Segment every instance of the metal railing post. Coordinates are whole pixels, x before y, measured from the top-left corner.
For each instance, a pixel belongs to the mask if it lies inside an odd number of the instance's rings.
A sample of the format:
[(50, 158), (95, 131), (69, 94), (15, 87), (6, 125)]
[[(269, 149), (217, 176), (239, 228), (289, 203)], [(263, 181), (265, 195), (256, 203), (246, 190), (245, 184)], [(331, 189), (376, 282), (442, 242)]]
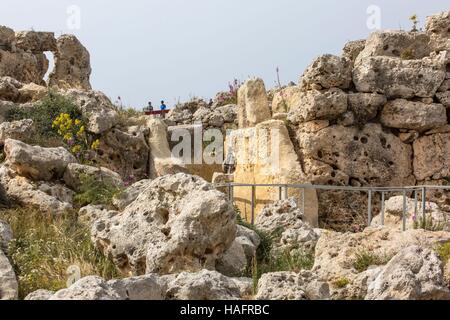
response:
[(422, 208), (423, 222), (425, 225), (426, 219), (426, 187), (422, 187)]
[(372, 190), (369, 190), (368, 193), (368, 226), (370, 226), (372, 221)]
[(306, 189), (304, 189), (306, 188), (302, 189), (302, 212), (305, 216), (305, 195)]
[(284, 192), (284, 200), (287, 200), (289, 198), (288, 193), (288, 185), (285, 185)]
[(414, 192), (414, 219), (417, 219), (418, 207), (418, 193), (417, 188)]
[(385, 192), (381, 192), (381, 222), (380, 222), (383, 227), (385, 222), (385, 220), (384, 222), (385, 218)]
[(251, 204), (251, 224), (254, 225), (255, 217), (255, 203), (256, 191), (256, 187), (254, 186), (252, 186)]
[(406, 194), (406, 190), (404, 190), (403, 193), (403, 231), (406, 231), (406, 215), (407, 207)]
[(280, 185), (278, 188), (278, 200), (281, 200), (279, 201), (283, 200), (282, 197), (283, 196), (282, 193), (282, 188)]

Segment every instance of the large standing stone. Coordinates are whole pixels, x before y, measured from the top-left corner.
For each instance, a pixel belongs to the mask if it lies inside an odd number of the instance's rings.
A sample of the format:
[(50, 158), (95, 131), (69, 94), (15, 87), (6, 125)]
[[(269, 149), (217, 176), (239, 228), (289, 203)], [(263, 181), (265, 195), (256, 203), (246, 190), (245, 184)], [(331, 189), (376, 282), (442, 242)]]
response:
[(15, 34), (14, 30), (4, 26), (0, 26), (0, 49), (7, 50), (12, 50), (14, 46), (15, 49)]
[(288, 120), (295, 124), (315, 120), (320, 120), (335, 119), (340, 115), (347, 111), (347, 94), (340, 89), (332, 88), (332, 89), (321, 91), (315, 90), (311, 90), (299, 93), (295, 104), (290, 105), (288, 117)]
[[(270, 120), (259, 124), (254, 128), (250, 128), (233, 131), (227, 141), (228, 150), (232, 150), (236, 160), (236, 170), (234, 175), (236, 183), (273, 184), (292, 184), (309, 183), (303, 171), (286, 126), (282, 120)], [(251, 203), (252, 191), (250, 187), (238, 187), (234, 189), (235, 201), (243, 218), (250, 222), (252, 218), (252, 212)], [(253, 214), (257, 215), (267, 203), (273, 202), (279, 199), (279, 187), (260, 187), (255, 190), (256, 199)], [(313, 225), (317, 224), (317, 196), (315, 190), (304, 189), (306, 202), (304, 215), (306, 220)], [(303, 190), (290, 188), (288, 192), (288, 197), (294, 197), (300, 201)]]
[(235, 237), (236, 227), (234, 210), (229, 204), (225, 195), (218, 191), (210, 184), (198, 177), (180, 173), (175, 175), (168, 175), (154, 180), (149, 185), (121, 214), (109, 219), (100, 220), (95, 223), (92, 229), (93, 238), (95, 242), (107, 255), (112, 257), (120, 269), (125, 272), (131, 271), (135, 274), (141, 274), (155, 272), (162, 274), (172, 273), (184, 270), (199, 270), (205, 267), (214, 267), (216, 261), (231, 244)]
[(64, 148), (43, 148), (39, 146), (31, 146), (16, 140), (6, 139), (4, 148), (7, 160), (11, 166), (19, 175), (36, 180), (49, 180), (61, 178), (69, 164), (77, 162), (76, 158)]
[(0, 77), (9, 76), (23, 83), (29, 83), (33, 82), (40, 85), (44, 85), (45, 83), (43, 79), (48, 69), (49, 62), (45, 55), (42, 53), (35, 54), (30, 52), (26, 52), (22, 50), (18, 50), (14, 52), (2, 50), (0, 46)]
[(384, 107), (381, 114), (381, 122), (384, 126), (401, 129), (409, 129), (421, 132), (442, 126), (447, 124), (447, 119), (446, 110), (444, 106), (440, 104), (427, 104), (420, 102), (415, 102), (402, 99), (396, 99), (387, 103)]
[(347, 42), (343, 49), (342, 56), (343, 58), (347, 58), (348, 59), (354, 63), (359, 54), (364, 50), (366, 44), (366, 40), (365, 39), (361, 40), (358, 40)]
[(91, 86), (89, 80), (91, 72), (90, 60), (90, 56), (88, 51), (74, 35), (63, 35), (57, 39), (57, 50), (55, 53), (55, 68), (49, 76), (49, 85), (64, 89), (74, 88), (84, 90), (91, 90)]
[(436, 134), (422, 137), (416, 140), (413, 145), (414, 151), (414, 173), (417, 179), (417, 180), (436, 179), (444, 178), (450, 176), (450, 164), (449, 160), (450, 154), (450, 136), (449, 132), (444, 134)]
[(366, 300), (446, 300), (450, 299), (450, 290), (447, 283), (444, 280), (442, 266), (442, 262), (436, 254), (432, 250), (416, 246), (412, 246), (402, 250), (388, 263), (374, 281), (369, 284)]
[(258, 78), (248, 80), (239, 88), (238, 95), (238, 122), (240, 128), (253, 127), (257, 124), (270, 119), (271, 118), (271, 114), (265, 86), (263, 80)]
[(389, 98), (411, 98), (415, 96), (422, 97), (433, 97), (445, 78), (445, 66), (439, 58), (425, 58), (421, 60), (404, 60), (400, 58), (381, 56), (362, 58), (360, 62), (353, 70), (353, 80), (357, 90), (361, 92), (375, 92), (384, 94)]
[(350, 60), (332, 55), (328, 54), (316, 58), (306, 70), (300, 79), (300, 86), (304, 89), (327, 89), (335, 87), (346, 89), (350, 86), (352, 77), (351, 72), (352, 64)]

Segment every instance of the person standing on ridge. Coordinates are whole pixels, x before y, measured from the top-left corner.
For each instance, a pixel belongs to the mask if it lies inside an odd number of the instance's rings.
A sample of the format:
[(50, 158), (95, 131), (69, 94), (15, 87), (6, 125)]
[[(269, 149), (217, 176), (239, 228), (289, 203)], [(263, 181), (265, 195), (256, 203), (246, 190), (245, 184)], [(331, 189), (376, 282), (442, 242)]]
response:
[(161, 103), (160, 110), (162, 111), (161, 113), (161, 117), (164, 118), (165, 116), (165, 112), (167, 108), (167, 107), (164, 102), (164, 100), (162, 100)]

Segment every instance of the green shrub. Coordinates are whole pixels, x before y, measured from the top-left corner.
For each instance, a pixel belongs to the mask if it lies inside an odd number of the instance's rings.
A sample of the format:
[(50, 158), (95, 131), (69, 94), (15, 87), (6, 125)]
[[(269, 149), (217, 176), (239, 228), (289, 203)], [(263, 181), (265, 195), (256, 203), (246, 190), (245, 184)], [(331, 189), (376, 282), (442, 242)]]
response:
[(362, 249), (355, 254), (355, 259), (353, 263), (353, 267), (360, 273), (366, 271), (370, 266), (377, 265), (385, 265), (392, 258), (385, 255), (381, 256), (369, 251)]
[(103, 255), (91, 242), (89, 229), (77, 222), (76, 213), (68, 213), (58, 216), (52, 216), (33, 208), (15, 208), (17, 209), (0, 210), (0, 219), (4, 220), (11, 225), (15, 238), (10, 244), (7, 254), (11, 260), (19, 281), (19, 297), (23, 298), (30, 293), (39, 289), (45, 289), (55, 291), (65, 288), (68, 278), (67, 271), (70, 266), (76, 266), (80, 269), (82, 277), (90, 275), (97, 275), (109, 280), (121, 276), (112, 262)]
[(350, 280), (344, 277), (336, 280), (332, 283), (334, 287), (338, 288), (339, 289), (345, 288), (346, 286), (350, 284)]
[(81, 185), (79, 190), (74, 197), (74, 203), (80, 207), (85, 206), (90, 204), (95, 205), (111, 205), (113, 197), (118, 194), (122, 191), (122, 189), (114, 185), (109, 184), (95, 176), (89, 175), (84, 175), (80, 177)]
[(6, 115), (6, 121), (15, 121), (25, 119), (32, 119), (34, 124), (35, 133), (30, 141), (26, 142), (37, 144), (44, 146), (53, 146), (62, 144), (62, 139), (58, 136), (57, 131), (52, 128), (53, 122), (60, 114), (65, 113), (70, 115), (74, 119), (81, 119), (82, 116), (80, 111), (74, 103), (68, 98), (54, 92), (50, 92), (42, 100), (36, 103), (33, 107), (13, 108), (8, 111)]
[(436, 251), (443, 262), (446, 263), (450, 260), (450, 242), (448, 242), (444, 244), (440, 244), (436, 247)]

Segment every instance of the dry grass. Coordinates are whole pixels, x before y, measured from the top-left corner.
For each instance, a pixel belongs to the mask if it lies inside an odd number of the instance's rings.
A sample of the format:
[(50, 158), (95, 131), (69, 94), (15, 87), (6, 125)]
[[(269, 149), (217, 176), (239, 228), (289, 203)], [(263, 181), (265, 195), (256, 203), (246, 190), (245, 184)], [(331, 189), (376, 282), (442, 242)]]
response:
[(19, 281), (19, 295), (22, 299), (28, 294), (38, 289), (57, 290), (65, 288), (68, 277), (67, 270), (70, 266), (77, 266), (81, 271), (81, 276), (98, 275), (106, 279), (119, 278), (119, 273), (113, 263), (102, 255), (94, 246), (91, 241), (89, 231), (86, 227), (77, 222), (77, 217), (75, 213), (69, 213), (56, 217), (47, 214), (32, 208), (0, 209), (0, 219), (9, 223), (12, 227), (15, 239), (11, 242), (8, 252)]

